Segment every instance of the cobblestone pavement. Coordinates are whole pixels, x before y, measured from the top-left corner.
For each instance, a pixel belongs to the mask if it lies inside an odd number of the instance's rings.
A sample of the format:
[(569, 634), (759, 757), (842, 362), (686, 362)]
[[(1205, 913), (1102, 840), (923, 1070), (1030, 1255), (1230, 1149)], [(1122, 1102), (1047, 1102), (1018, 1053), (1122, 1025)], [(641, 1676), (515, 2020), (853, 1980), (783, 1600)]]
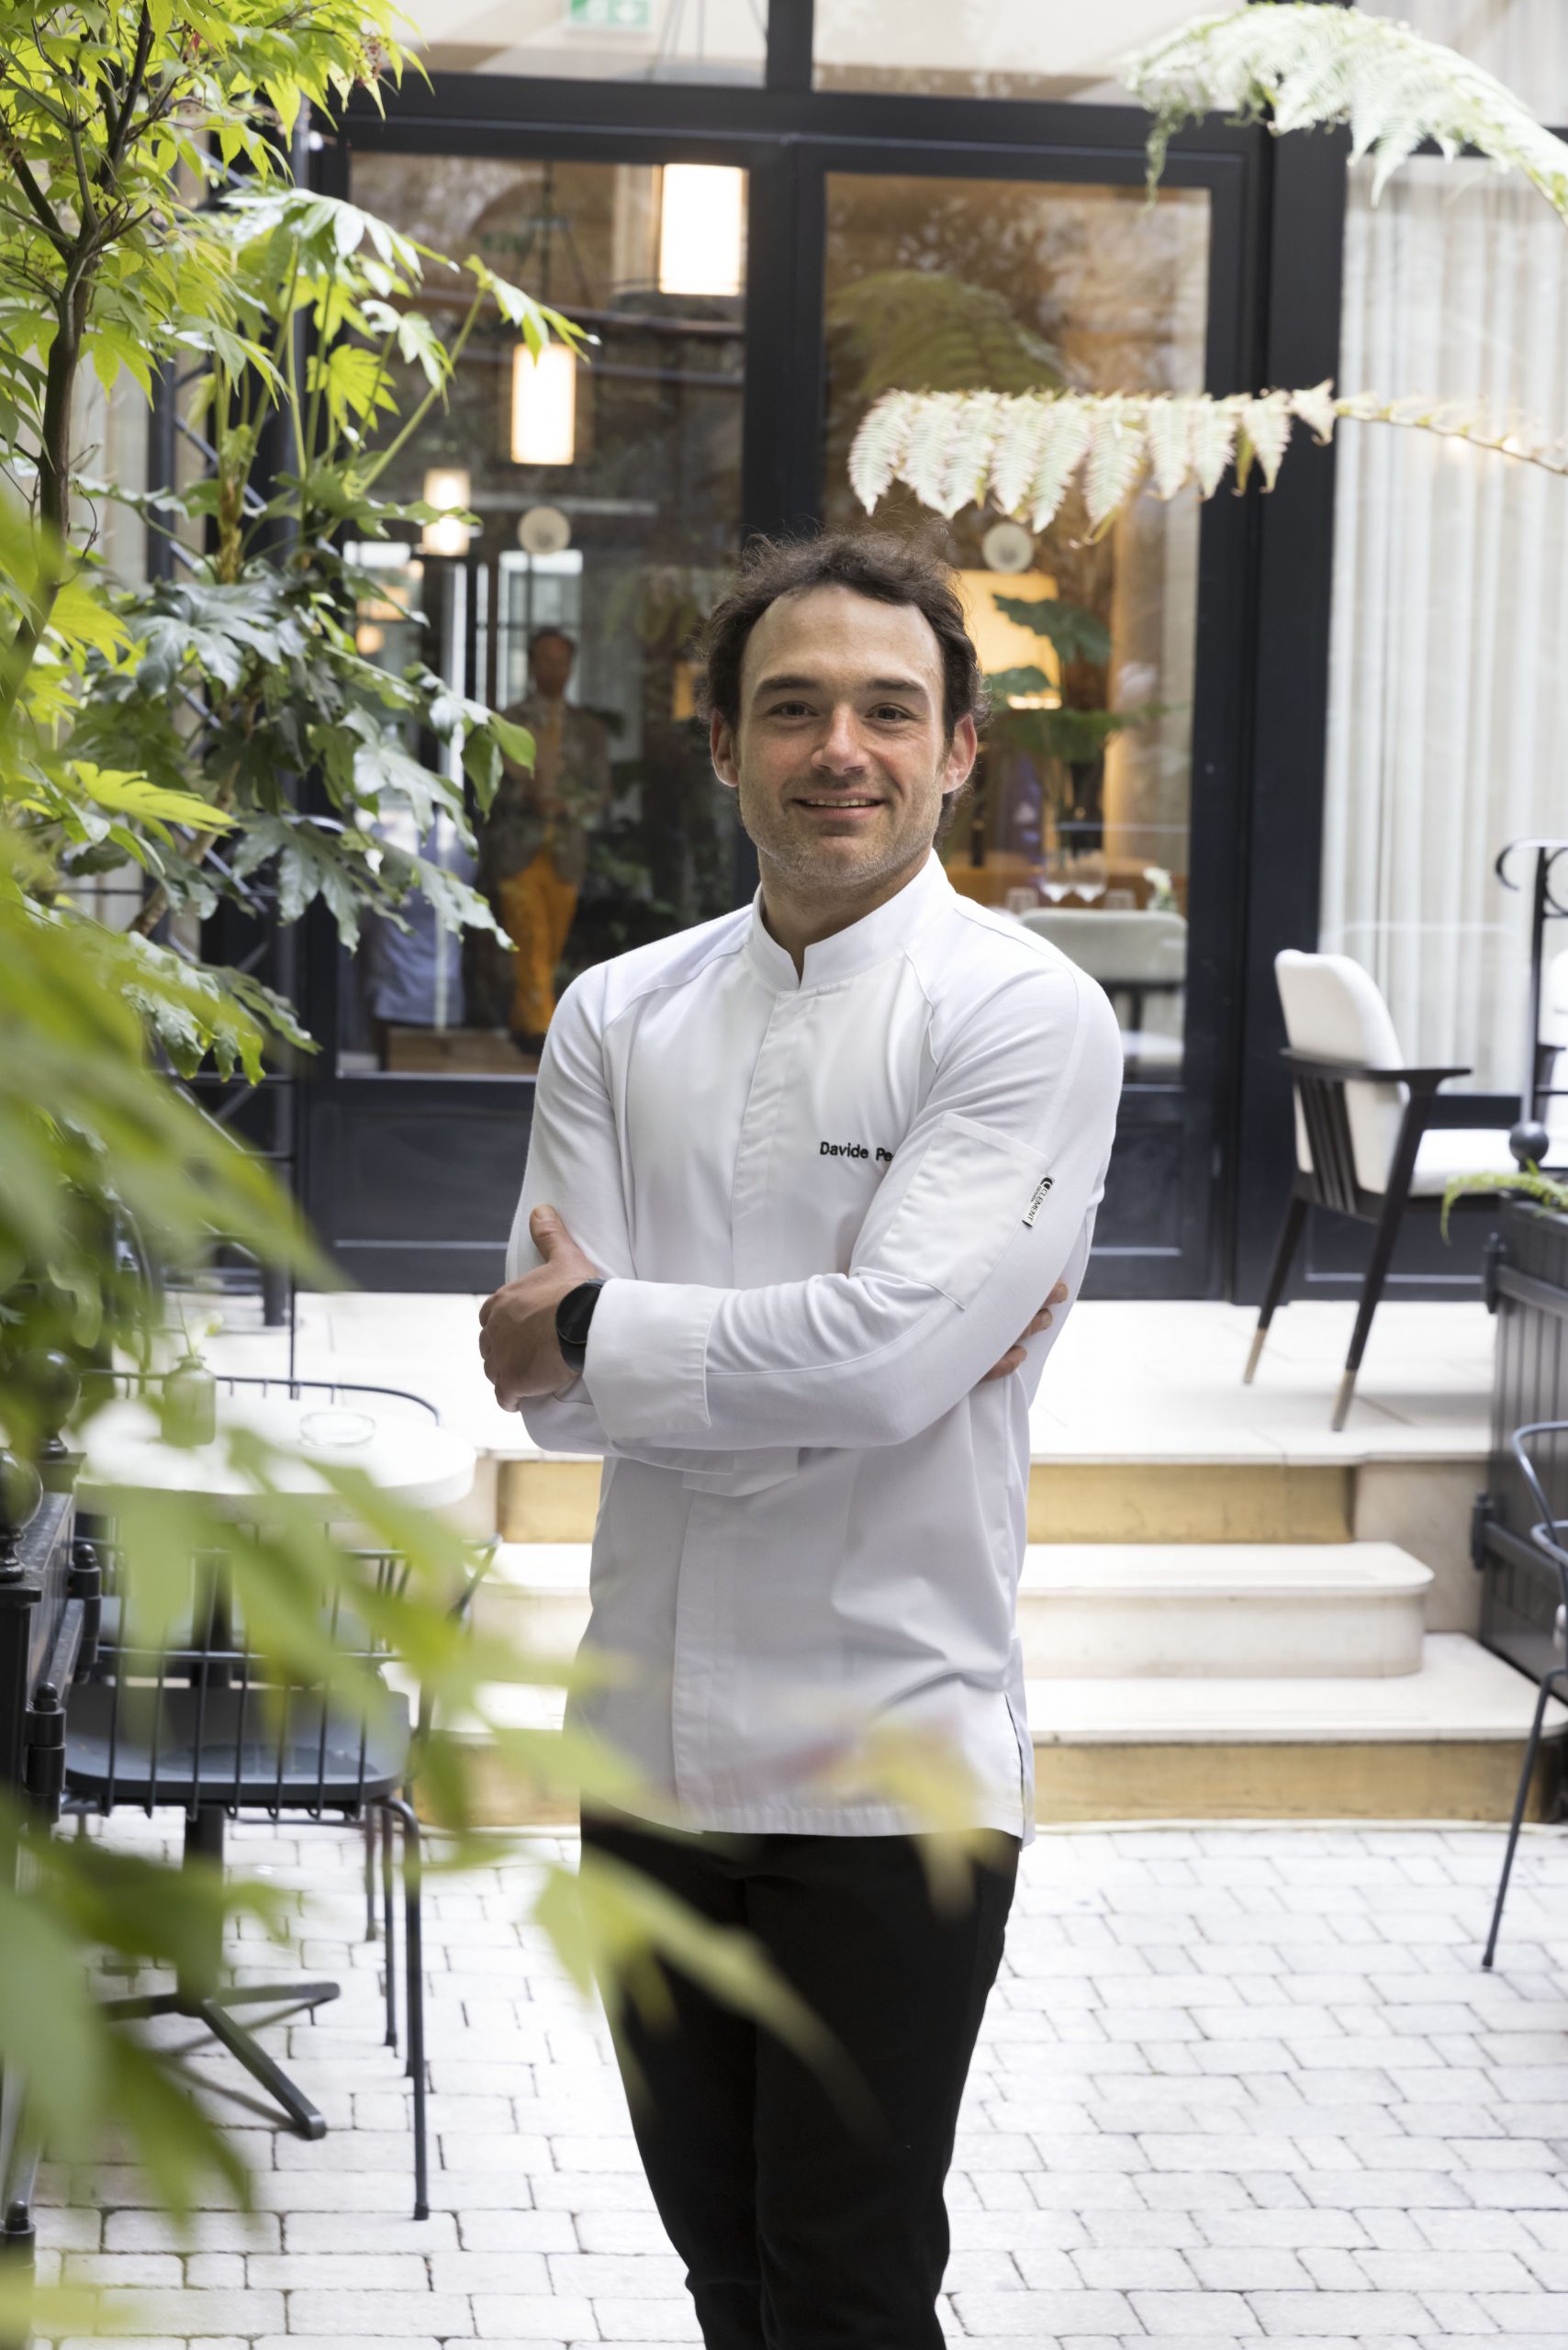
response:
[[(949, 2190), (954, 2242), (942, 2321), (955, 2341), (1073, 2350), (1180, 2336), (1182, 2350), (1254, 2343), (1408, 2350), (1482, 2334), (1568, 2346), (1568, 1836), (1542, 1830), (1524, 1841), (1495, 1975), (1477, 1964), (1502, 1839), (1495, 1830), (1205, 1828), (1043, 1834), (1025, 1855), (1004, 1962), (972, 2073)], [(227, 2058), (174, 2025), (199, 2091), (233, 2128), (257, 2174), (256, 2217), (218, 2208), (179, 2226), (156, 2214), (134, 2175), (111, 2168), (86, 2193), (46, 2174), (45, 2267), (106, 2287), (135, 2342), (201, 2340), (205, 2350), (330, 2336), (339, 2350), (433, 2350), (434, 2343), (652, 2344), (700, 2339), (640, 2172), (601, 2016), (586, 2011), (526, 1915), (539, 1875), (535, 1858), (428, 1887), (433, 2216), (412, 2222), (405, 2087), (381, 2039), (377, 1947), (362, 1942), (356, 1839), (327, 1828), (233, 1834), (235, 1861), (303, 1887), (298, 1963), (342, 1975), (344, 1997), (319, 2020), (273, 2030), (331, 2125), (317, 2145), (278, 2131), (241, 2093)], [(570, 1839), (542, 1839), (532, 1851), (571, 1859)]]

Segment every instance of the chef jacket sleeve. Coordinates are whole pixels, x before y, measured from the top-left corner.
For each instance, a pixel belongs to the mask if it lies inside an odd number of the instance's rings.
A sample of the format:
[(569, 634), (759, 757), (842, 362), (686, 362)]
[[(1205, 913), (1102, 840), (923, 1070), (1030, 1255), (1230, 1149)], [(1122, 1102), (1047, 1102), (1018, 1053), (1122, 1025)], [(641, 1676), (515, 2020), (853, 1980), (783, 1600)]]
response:
[[(601, 1046), (603, 969), (584, 974), (563, 995), (548, 1032), (538, 1077), (525, 1174), (508, 1248), (505, 1278), (513, 1281), (543, 1261), (528, 1229), (532, 1210), (542, 1203), (555, 1206), (576, 1243), (602, 1274), (630, 1277), (633, 1268), (617, 1125), (605, 1077)], [(526, 1398), (520, 1413), (533, 1441), (547, 1451), (624, 1457), (680, 1472), (687, 1483), (722, 1492), (749, 1492), (794, 1472), (796, 1452), (770, 1439), (767, 1455), (684, 1447), (677, 1453), (647, 1441), (611, 1441), (581, 1376), (555, 1394)]]
[(790, 1445), (857, 1449), (905, 1442), (951, 1410), (1017, 1338), (1065, 1269), (1081, 1273), (1086, 1227), (1103, 1188), (1121, 1083), (1122, 1052), (1116, 1020), (1102, 990), (1072, 966), (1046, 964), (1004, 983), (935, 1049), (935, 1072), (922, 1111), (896, 1153), (857, 1237), (847, 1272), (738, 1291), (613, 1278), (600, 1294), (588, 1345), (585, 1381), (612, 1443), (649, 1441), (670, 1447)]

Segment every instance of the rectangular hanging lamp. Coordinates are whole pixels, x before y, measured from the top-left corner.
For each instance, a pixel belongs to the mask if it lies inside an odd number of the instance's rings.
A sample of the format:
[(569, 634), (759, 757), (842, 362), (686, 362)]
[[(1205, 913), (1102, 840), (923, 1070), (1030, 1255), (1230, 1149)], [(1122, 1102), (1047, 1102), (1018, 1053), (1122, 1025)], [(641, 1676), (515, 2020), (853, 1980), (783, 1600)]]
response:
[(455, 518), (455, 512), (467, 509), (472, 487), (468, 470), (457, 466), (428, 469), (423, 478), (422, 494), (424, 503), (443, 509), (436, 521), (427, 522), (421, 528), (420, 551), (438, 555), (460, 557), (466, 553), (471, 536), (469, 525)]
[(745, 273), (745, 172), (732, 167), (693, 164), (669, 164), (663, 169), (658, 253), (658, 285), (660, 292), (676, 295), (735, 296), (742, 290)]
[(510, 438), (511, 463), (521, 465), (568, 465), (576, 461), (577, 357), (566, 344), (551, 341), (534, 358), (524, 342), (517, 345), (513, 352)]

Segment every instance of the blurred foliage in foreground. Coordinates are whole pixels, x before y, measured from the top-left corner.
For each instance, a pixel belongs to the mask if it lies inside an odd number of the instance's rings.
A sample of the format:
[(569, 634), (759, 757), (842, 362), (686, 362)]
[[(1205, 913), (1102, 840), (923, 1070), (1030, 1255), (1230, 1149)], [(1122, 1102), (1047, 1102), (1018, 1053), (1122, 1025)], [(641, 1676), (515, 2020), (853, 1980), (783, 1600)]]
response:
[[(376, 474), (446, 386), (463, 340), (483, 310), (498, 310), (531, 346), (576, 330), (469, 260), (470, 308), (449, 349), (417, 306), (424, 273), (454, 268), (361, 214), (293, 187), (284, 156), (303, 112), (401, 69), (388, 0), (241, 0), (40, 7), (0, 0), (0, 1438), (27, 1456), (50, 1427), (49, 1348), (85, 1367), (148, 1361), (161, 1337), (155, 1267), (199, 1264), (218, 1236), (317, 1286), (331, 1281), (286, 1197), (179, 1082), (207, 1062), (256, 1079), (277, 1035), (308, 1047), (288, 1004), (241, 973), (209, 968), (163, 916), (200, 917), (223, 894), (282, 921), (320, 895), (350, 941), (364, 908), (391, 919), (410, 890), (424, 888), (447, 921), (488, 921), (484, 906), (386, 840), (390, 818), (469, 820), (458, 767), (482, 806), (503, 754), (527, 755), (526, 739), (420, 667), (395, 677), (359, 656), (353, 624), (358, 581), (342, 543), (429, 516), (375, 500)], [(353, 1505), (359, 1537), (408, 1560), (407, 1587), (380, 1593), (316, 1516), (273, 1502), (247, 1532), (198, 1499), (142, 1495), (118, 1523), (124, 1585), (157, 1616), (201, 1551), (223, 1551), (263, 1670), (343, 1679), (329, 1634), (334, 1594), (377, 1626), (434, 1704), (437, 1728), (419, 1759), (421, 1807), (444, 1830), (435, 1867), (498, 1856), (477, 1834), (470, 1762), (483, 1749), (546, 1796), (645, 1803), (616, 1757), (566, 1735), (495, 1718), (508, 1683), (560, 1684), (565, 1669), (464, 1631), (451, 1609), (475, 1557), (453, 1527), (336, 1468), (322, 1471)], [(127, 2149), (171, 2208), (188, 2208), (213, 2175), (246, 2192), (239, 2160), (158, 2053), (101, 2014), (97, 1964), (201, 1966), (218, 1908), (287, 1929), (275, 1889), (212, 1880), (76, 1837), (50, 1837), (8, 1806), (0, 1812), (0, 2066), (30, 2100), (25, 2127), (72, 2163)], [(637, 1878), (547, 1869), (539, 1911), (573, 1975), (655, 2003), (661, 1954), (825, 2065), (834, 2053), (746, 1938), (704, 1929)], [(91, 548), (94, 512), (114, 487), (84, 476), (77, 446), (84, 369), (108, 392), (168, 367), (196, 386), (183, 418), (208, 459), (197, 483), (140, 501), (174, 544), (175, 572), (149, 587), (113, 582)], [(944, 1824), (962, 1790), (924, 1755), (890, 1754), (867, 1765)], [(79, 885), (112, 869), (129, 872), (141, 911), (125, 930), (93, 920)], [(386, 380), (392, 350), (418, 367), (425, 390), (400, 417)], [(262, 1493), (275, 1487), (276, 1460), (251, 1441), (242, 1462)], [(3, 2276), (0, 2333), (18, 2330), (21, 2283)], [(269, 427), (294, 462), (272, 473), (262, 459)], [(343, 1705), (380, 1703), (379, 1686), (342, 1684)], [(81, 2312), (54, 2305), (49, 2331), (80, 2331)], [(108, 1391), (90, 1382), (76, 1436)]]

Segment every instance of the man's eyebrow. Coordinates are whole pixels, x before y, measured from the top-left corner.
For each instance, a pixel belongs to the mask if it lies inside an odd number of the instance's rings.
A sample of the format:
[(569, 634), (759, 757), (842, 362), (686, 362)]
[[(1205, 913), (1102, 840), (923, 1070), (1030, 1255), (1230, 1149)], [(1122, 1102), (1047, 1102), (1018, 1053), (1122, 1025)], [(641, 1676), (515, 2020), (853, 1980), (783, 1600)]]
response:
[[(821, 680), (803, 675), (780, 673), (769, 676), (758, 680), (754, 689), (754, 699), (786, 690), (820, 690)], [(877, 677), (865, 681), (865, 689), (879, 694), (892, 692), (910, 698), (928, 698), (928, 688), (920, 679), (905, 676)]]

